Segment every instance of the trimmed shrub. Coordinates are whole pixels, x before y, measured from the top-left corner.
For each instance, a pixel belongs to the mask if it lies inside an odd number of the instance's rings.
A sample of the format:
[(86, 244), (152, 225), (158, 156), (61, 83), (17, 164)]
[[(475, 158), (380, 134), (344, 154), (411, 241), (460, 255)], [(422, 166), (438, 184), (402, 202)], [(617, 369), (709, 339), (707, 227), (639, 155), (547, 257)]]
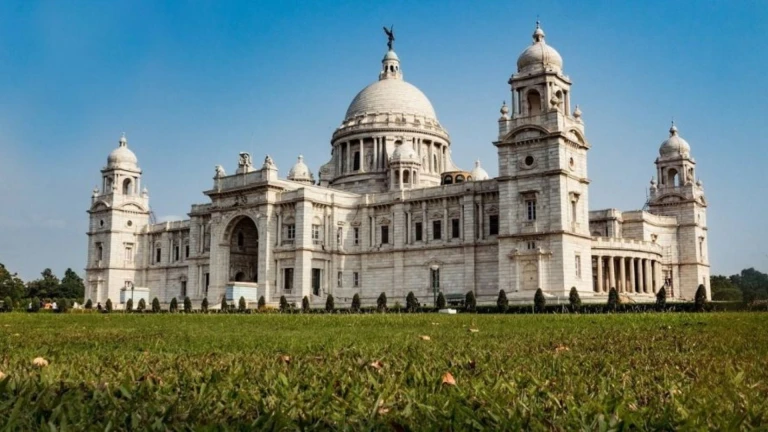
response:
[(656, 309), (660, 311), (664, 310), (666, 307), (666, 291), (665, 287), (663, 287), (657, 292), (656, 297)]
[(326, 301), (325, 310), (328, 312), (332, 312), (334, 309), (334, 299), (332, 295), (330, 294), (328, 294)]
[(156, 296), (152, 301), (152, 312), (155, 313), (159, 313), (161, 310), (161, 306), (158, 298)]
[(201, 310), (203, 313), (207, 313), (208, 312), (209, 304), (206, 296), (204, 298), (201, 303)]
[(13, 306), (11, 298), (8, 296), (6, 296), (3, 301), (3, 310), (7, 312), (12, 312), (13, 308)]
[(84, 307), (86, 310), (91, 310), (93, 307), (93, 303), (91, 299), (88, 299), (85, 304)]
[(694, 305), (694, 310), (698, 312), (703, 312), (707, 301), (706, 296), (706, 289), (704, 285), (700, 284), (695, 294)]
[(400, 301), (396, 301), (394, 305), (391, 310), (396, 313), (400, 313), (402, 309), (402, 305), (398, 302)]
[(247, 306), (246, 301), (242, 295), (239, 299), (238, 304), (238, 312), (243, 313), (245, 313), (247, 310)]
[(504, 290), (500, 290), (498, 295), (497, 302), (497, 308), (500, 313), (506, 313), (509, 307), (509, 302), (507, 298), (506, 294)]
[(70, 308), (70, 302), (68, 299), (64, 298), (65, 299), (60, 299), (60, 300), (57, 305), (58, 305), (58, 312), (61, 313), (66, 313)]
[(543, 313), (546, 306), (546, 299), (541, 288), (538, 288), (534, 296), (534, 313)]
[(141, 298), (138, 303), (137, 310), (139, 312), (143, 312), (146, 308), (146, 303), (145, 299)]
[(352, 299), (351, 308), (352, 312), (359, 312), (361, 307), (361, 302), (359, 294), (355, 293)]
[(447, 308), (446, 307), (446, 300), (444, 294), (441, 292), (439, 292), (436, 302), (436, 306), (438, 310)]
[(386, 295), (383, 291), (378, 298), (377, 301), (377, 311), (380, 312), (385, 312), (387, 309), (387, 299)]
[(226, 299), (226, 295), (224, 295), (223, 297), (222, 295), (221, 306), (221, 311), (224, 312), (228, 312), (229, 308), (229, 306)]
[(266, 305), (265, 299), (264, 296), (260, 296), (258, 300), (257, 306), (259, 310), (264, 309)]
[(611, 287), (609, 291), (608, 299), (607, 304), (608, 311), (613, 312), (617, 310), (619, 303), (618, 293), (615, 287)]
[(406, 301), (406, 311), (409, 312), (417, 312), (419, 307), (419, 304), (417, 299), (413, 292), (412, 291), (407, 294)]
[(169, 308), (169, 312), (173, 313), (178, 312), (178, 302), (176, 298), (177, 297), (173, 297), (170, 303)]
[(113, 305), (111, 299), (108, 298), (105, 304), (105, 308), (104, 310), (108, 313), (110, 313), (113, 309)]
[(310, 312), (310, 305), (309, 300), (307, 296), (304, 296), (302, 300), (302, 312), (306, 313)]
[(32, 299), (31, 304), (31, 311), (34, 312), (38, 312), (40, 308), (40, 302), (41, 302), (39, 298), (36, 297)]
[(183, 309), (185, 313), (191, 313), (192, 311), (192, 306), (191, 299), (187, 296), (185, 296), (183, 303)]
[(469, 291), (466, 295), (465, 300), (465, 307), (466, 311), (470, 312), (474, 312), (476, 309), (476, 299), (475, 295), (473, 291)]
[(126, 310), (127, 312), (131, 312), (133, 309), (133, 299), (128, 299), (126, 303)]
[(286, 312), (288, 311), (290, 307), (285, 296), (284, 295), (280, 297), (279, 304), (279, 310), (282, 312)]
[(580, 310), (581, 308), (581, 300), (578, 292), (576, 288), (577, 287), (572, 287), (569, 294), (569, 301), (571, 308), (572, 311), (576, 312)]

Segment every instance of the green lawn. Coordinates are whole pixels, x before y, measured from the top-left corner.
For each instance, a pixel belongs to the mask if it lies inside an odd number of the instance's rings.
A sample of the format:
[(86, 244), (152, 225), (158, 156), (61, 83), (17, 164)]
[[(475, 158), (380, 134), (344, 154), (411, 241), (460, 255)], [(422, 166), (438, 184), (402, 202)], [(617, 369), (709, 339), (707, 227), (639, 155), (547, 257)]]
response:
[[(428, 314), (346, 315), (205, 315), (41, 314), (0, 313), (0, 370), (8, 376), (0, 382), (0, 428), (21, 430), (58, 428), (103, 430), (107, 428), (160, 429), (211, 428), (292, 430), (301, 429), (520, 430), (641, 428), (646, 429), (728, 429), (768, 427), (768, 313), (572, 315), (446, 315)], [(38, 369), (31, 362), (40, 355), (51, 365)], [(446, 371), (454, 375), (456, 386), (441, 383)]]

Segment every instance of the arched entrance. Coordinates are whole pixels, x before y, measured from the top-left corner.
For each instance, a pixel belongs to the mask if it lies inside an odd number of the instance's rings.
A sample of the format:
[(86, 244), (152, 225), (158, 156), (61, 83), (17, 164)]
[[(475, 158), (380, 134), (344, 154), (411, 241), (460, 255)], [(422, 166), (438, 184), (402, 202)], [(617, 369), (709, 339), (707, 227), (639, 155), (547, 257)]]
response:
[(242, 217), (236, 222), (230, 233), (229, 250), (229, 273), (228, 278), (231, 281), (246, 282), (258, 282), (258, 259), (259, 241), (258, 230), (253, 220), (248, 217)]

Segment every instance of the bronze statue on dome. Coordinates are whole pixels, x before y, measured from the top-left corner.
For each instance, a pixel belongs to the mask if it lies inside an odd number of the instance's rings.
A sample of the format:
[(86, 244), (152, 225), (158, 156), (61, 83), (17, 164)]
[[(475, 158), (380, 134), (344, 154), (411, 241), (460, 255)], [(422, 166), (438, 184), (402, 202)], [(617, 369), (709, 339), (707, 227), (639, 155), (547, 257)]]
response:
[(395, 39), (394, 33), (393, 30), (393, 24), (388, 30), (384, 25), (383, 29), (388, 38), (388, 42), (387, 44), (390, 51), (393, 49), (393, 43)]

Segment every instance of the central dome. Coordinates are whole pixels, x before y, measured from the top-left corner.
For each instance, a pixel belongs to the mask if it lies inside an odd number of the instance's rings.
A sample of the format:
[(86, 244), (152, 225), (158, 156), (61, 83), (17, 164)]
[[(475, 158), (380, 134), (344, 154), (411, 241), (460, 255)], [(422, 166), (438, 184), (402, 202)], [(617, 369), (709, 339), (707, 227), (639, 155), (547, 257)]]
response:
[(383, 79), (366, 87), (355, 96), (348, 109), (345, 118), (349, 119), (359, 115), (385, 113), (408, 114), (436, 119), (434, 108), (426, 96), (416, 87), (400, 79)]

